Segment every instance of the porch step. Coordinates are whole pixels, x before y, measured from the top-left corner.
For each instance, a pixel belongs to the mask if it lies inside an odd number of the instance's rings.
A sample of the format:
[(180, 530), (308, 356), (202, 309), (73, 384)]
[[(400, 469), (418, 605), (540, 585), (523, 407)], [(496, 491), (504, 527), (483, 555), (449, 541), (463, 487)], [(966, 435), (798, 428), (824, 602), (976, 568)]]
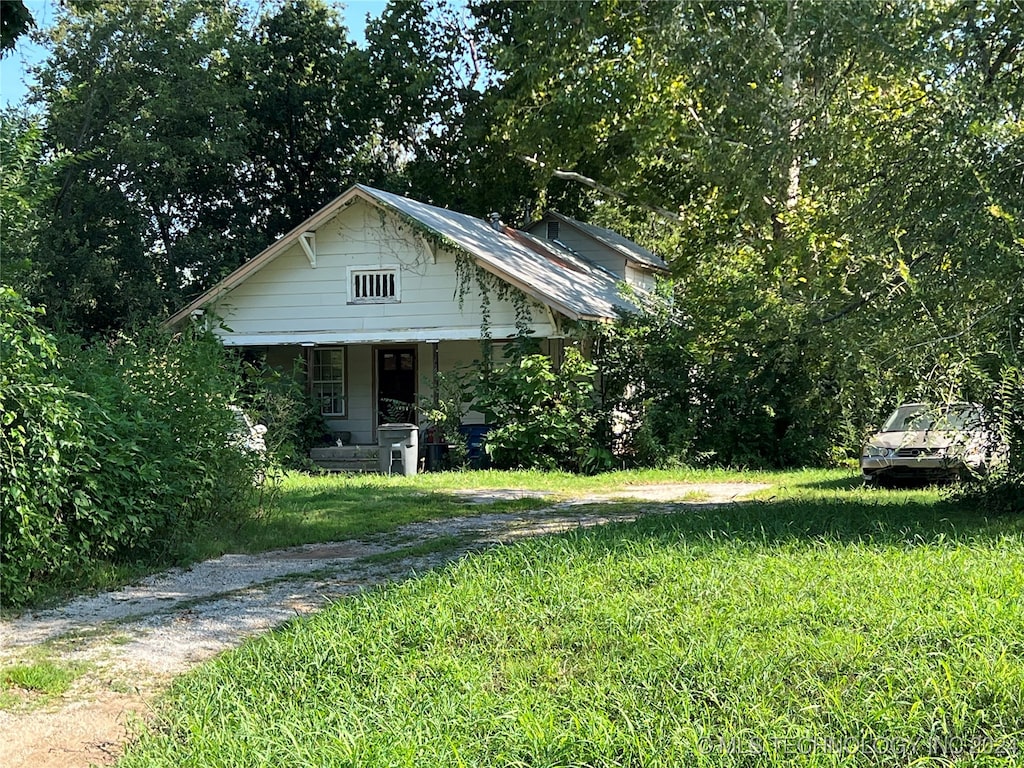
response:
[(312, 448), (310, 454), (310, 458), (317, 466), (328, 471), (347, 472), (377, 472), (379, 468), (378, 457), (378, 446), (374, 445), (364, 446), (353, 445), (349, 446)]

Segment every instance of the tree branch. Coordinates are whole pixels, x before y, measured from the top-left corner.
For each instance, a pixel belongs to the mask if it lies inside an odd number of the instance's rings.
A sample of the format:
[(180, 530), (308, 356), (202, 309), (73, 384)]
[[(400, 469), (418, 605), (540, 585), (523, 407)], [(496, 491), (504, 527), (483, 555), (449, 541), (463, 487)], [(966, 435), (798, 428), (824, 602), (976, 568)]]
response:
[[(897, 273), (891, 275), (889, 279), (866, 293), (862, 293), (860, 297), (831, 314), (813, 321), (811, 327), (822, 327), (840, 319), (875, 300), (881, 294), (887, 290), (891, 291), (899, 287), (900, 283), (907, 282)], [(921, 263), (937, 254), (931, 252), (927, 252), (912, 259), (907, 266), (908, 272)], [(810, 332), (808, 328), (805, 332)]]
[(1024, 39), (1020, 34), (1012, 37), (1004, 46), (994, 60), (989, 66), (984, 82), (985, 87), (991, 86), (999, 72), (1000, 69), (1005, 65), (1013, 63), (1019, 53), (1019, 47)]
[(553, 177), (582, 184), (605, 195), (639, 207), (671, 222), (677, 224), (683, 223), (681, 218), (678, 214), (659, 206), (648, 204), (598, 181), (574, 171), (550, 168), (535, 156), (519, 155), (520, 159), (528, 164), (547, 170)]

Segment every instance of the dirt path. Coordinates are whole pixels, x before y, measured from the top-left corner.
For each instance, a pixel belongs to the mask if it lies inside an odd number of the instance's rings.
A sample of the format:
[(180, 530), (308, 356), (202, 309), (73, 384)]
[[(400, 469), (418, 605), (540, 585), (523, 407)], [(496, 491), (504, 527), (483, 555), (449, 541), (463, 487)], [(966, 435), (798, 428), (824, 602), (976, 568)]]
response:
[[(634, 486), (615, 493), (562, 502), (534, 512), (502, 514), (484, 513), (408, 525), (389, 534), (365, 540), (301, 546), (257, 555), (227, 555), (183, 569), (167, 571), (120, 590), (79, 599), (56, 609), (34, 612), (0, 624), (0, 666), (30, 658), (43, 646), (48, 655), (68, 663), (85, 662), (87, 671), (56, 704), (20, 712), (0, 711), (0, 766), (7, 768), (73, 768), (114, 763), (136, 720), (146, 718), (150, 705), (174, 677), (211, 657), (296, 616), (314, 612), (333, 600), (443, 564), (474, 548), (609, 522), (635, 519), (637, 507), (617, 508), (611, 501), (634, 499), (643, 501), (642, 514), (678, 511), (682, 505), (727, 504), (768, 486), (730, 483)], [(465, 544), (428, 555), (402, 557), (402, 551), (441, 537), (459, 537)], [(536, 494), (511, 489), (461, 492), (468, 504), (487, 504), (497, 500)], [(390, 553), (392, 558), (365, 558)]]

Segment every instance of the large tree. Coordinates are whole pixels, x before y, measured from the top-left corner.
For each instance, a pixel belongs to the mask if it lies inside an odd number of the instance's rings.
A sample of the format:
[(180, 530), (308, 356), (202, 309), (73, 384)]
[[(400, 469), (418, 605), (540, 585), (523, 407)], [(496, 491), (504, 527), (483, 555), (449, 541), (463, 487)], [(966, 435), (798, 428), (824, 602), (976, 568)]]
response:
[(387, 110), (370, 75), (366, 52), (355, 47), (337, 13), (319, 0), (289, 0), (261, 17), (244, 58), (238, 61), (240, 76), (250, 84), (246, 108), (250, 128), (247, 151), (251, 170), (249, 181), (252, 198), (260, 200), (261, 222), (272, 236), (283, 234), (355, 182), (372, 180), (380, 171), (373, 169), (379, 122), (388, 119)]
[(128, 317), (158, 315), (237, 262), (254, 240), (235, 215), (237, 174), (245, 152), (244, 84), (231, 79), (227, 62), (240, 34), (241, 9), (219, 0), (141, 0), (132, 3), (110, 2), (71, 4), (52, 30), (52, 54), (40, 71), (35, 98), (46, 106), (45, 143), (51, 151), (70, 153), (72, 159), (59, 179), (40, 246), (40, 264), (48, 275), (40, 299), (76, 327), (97, 330), (120, 325)]
[(874, 403), (957, 381), (961, 395), (969, 393), (981, 353), (1013, 354), (1009, 321), (1020, 289), (1021, 252), (1015, 227), (1020, 209), (1021, 16), (1019, 3), (988, 3), (773, 0), (764, 2), (536, 3), (480, 2), (476, 7), (494, 65), (501, 77), (502, 119), (495, 134), (536, 169), (541, 183), (556, 178), (592, 191), (596, 214), (631, 229), (669, 257), (678, 282), (674, 308), (675, 365), (658, 350), (657, 368), (690, 370), (684, 392), (665, 392), (665, 409), (680, 411), (692, 443), (711, 443), (733, 424), (737, 451), (755, 435), (760, 445), (753, 458), (768, 461), (787, 449), (793, 436), (836, 432), (847, 414), (869, 419)]
[(42, 226), (40, 209), (52, 186), (54, 163), (43, 162), (41, 131), (37, 120), (17, 110), (9, 108), (0, 112), (0, 166), (3, 170), (0, 180), (0, 282), (21, 291), (27, 291), (35, 282), (35, 257), (38, 252), (39, 233)]
[(521, 223), (533, 214), (538, 194), (531, 172), (516, 157), (510, 146), (491, 140), (497, 102), (490, 78), (492, 73), (480, 47), (472, 17), (463, 3), (447, 1), (391, 0), (383, 14), (366, 28), (371, 73), (389, 117), (380, 124), (381, 145), (392, 150), (394, 161), (382, 183), (390, 189), (433, 203), (483, 217), (495, 210), (511, 222)]

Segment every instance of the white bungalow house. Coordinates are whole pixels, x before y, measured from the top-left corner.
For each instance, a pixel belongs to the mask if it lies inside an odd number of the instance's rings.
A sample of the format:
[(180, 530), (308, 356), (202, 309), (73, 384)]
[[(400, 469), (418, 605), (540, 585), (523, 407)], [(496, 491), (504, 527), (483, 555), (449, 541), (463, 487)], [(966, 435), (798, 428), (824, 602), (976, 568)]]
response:
[[(290, 369), (296, 359), (304, 360), (309, 391), (319, 403), (328, 429), (358, 444), (375, 444), (378, 424), (396, 419), (394, 403), (414, 404), (432, 396), (436, 373), (470, 365), (481, 357), (481, 340), (486, 334), (498, 344), (529, 328), (545, 353), (559, 360), (566, 340), (581, 321), (606, 322), (635, 307), (621, 294), (622, 281), (644, 291), (666, 267), (661, 259), (615, 233), (551, 212), (525, 232), (503, 225), (494, 214), (486, 221), (357, 184), (165, 321), (170, 328), (203, 317), (228, 346), (251, 348), (264, 354), (269, 364)], [(401, 420), (414, 418), (412, 405)]]

